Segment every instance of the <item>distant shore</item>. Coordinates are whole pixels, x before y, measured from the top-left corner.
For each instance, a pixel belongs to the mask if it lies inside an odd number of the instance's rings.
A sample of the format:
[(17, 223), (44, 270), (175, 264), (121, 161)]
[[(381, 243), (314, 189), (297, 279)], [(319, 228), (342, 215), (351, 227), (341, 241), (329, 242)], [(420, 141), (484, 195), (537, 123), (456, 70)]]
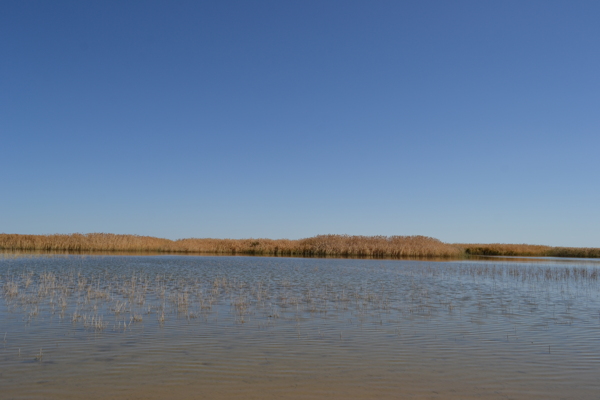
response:
[(434, 238), (423, 236), (373, 236), (321, 235), (297, 240), (281, 239), (224, 239), (196, 238), (173, 240), (146, 236), (99, 233), (81, 234), (70, 234), (38, 235), (0, 234), (0, 249), (6, 251), (71, 252), (111, 252), (198, 253), (244, 255), (298, 256), (396, 258), (415, 257), (458, 258), (472, 256), (518, 256), (543, 257), (600, 258), (600, 248), (555, 247), (539, 245), (517, 244), (449, 244)]

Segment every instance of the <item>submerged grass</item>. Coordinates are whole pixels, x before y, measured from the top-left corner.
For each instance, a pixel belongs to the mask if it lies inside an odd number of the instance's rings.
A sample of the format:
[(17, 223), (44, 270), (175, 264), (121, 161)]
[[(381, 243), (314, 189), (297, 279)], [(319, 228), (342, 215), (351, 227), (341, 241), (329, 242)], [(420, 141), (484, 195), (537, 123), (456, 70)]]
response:
[(174, 240), (146, 236), (99, 233), (81, 234), (69, 234), (39, 235), (0, 234), (0, 249), (11, 251), (72, 252), (139, 252), (237, 254), (287, 256), (400, 258), (407, 257), (435, 257), (458, 258), (471, 255), (494, 256), (524, 256), (600, 258), (600, 248), (555, 247), (539, 245), (517, 244), (448, 244), (434, 238), (423, 236), (373, 236), (321, 235), (297, 240), (281, 239), (226, 239), (194, 238)]
[[(232, 268), (225, 268), (214, 274), (206, 275), (201, 263), (193, 269), (194, 275), (165, 274), (148, 270), (123, 273), (108, 269), (89, 268), (54, 271), (46, 269), (45, 262), (41, 260), (35, 270), (21, 269), (0, 271), (0, 285), (6, 306), (4, 311), (10, 314), (19, 313), (26, 327), (32, 323), (47, 324), (54, 318), (93, 334), (128, 331), (137, 325), (152, 326), (155, 320), (159, 326), (185, 324), (192, 319), (208, 322), (220, 314), (222, 318), (230, 317), (237, 324), (252, 324), (261, 330), (274, 326), (277, 320), (295, 323), (299, 328), (300, 322), (315, 318), (329, 318), (343, 325), (347, 317), (356, 319), (360, 323), (369, 322), (383, 325), (383, 319), (405, 318), (406, 323), (418, 316), (429, 318), (457, 310), (479, 318), (487, 317), (488, 312), (497, 315), (513, 314), (516, 308), (527, 320), (537, 309), (552, 310), (552, 318), (544, 317), (544, 321), (565, 324), (573, 320), (570, 311), (576, 300), (597, 301), (600, 272), (597, 266), (537, 266), (517, 264), (427, 263), (395, 265), (388, 271), (388, 265), (370, 265), (387, 278), (380, 280), (355, 279), (358, 275), (350, 277), (354, 268), (339, 267), (323, 275), (316, 269), (306, 269), (304, 274), (296, 275), (292, 281), (280, 278), (264, 280), (251, 274), (245, 275)], [(596, 320), (596, 309), (592, 308), (581, 318)], [(42, 349), (35, 360), (42, 361)], [(319, 279), (306, 279), (315, 274)], [(564, 312), (555, 318), (555, 311)]]

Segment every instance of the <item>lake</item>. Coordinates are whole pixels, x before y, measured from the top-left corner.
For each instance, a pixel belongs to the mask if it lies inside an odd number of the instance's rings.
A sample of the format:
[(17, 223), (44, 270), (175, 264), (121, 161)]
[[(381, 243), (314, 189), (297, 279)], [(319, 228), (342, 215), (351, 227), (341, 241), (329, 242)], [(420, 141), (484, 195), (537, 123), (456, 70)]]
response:
[(222, 399), (508, 399), (600, 399), (600, 260), (504, 259), (440, 261), (201, 256), (124, 256), (92, 255), (4, 256), (0, 260), (0, 399), (180, 399), (199, 398)]

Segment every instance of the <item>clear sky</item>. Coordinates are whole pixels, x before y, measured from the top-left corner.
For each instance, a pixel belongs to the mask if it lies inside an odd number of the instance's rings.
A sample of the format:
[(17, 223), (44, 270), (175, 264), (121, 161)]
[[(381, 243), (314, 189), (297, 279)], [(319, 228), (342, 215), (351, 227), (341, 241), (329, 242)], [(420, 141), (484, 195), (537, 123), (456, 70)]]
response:
[(240, 238), (248, 237), (297, 238), (329, 233), (371, 235), (427, 235), (449, 242), (498, 242), (600, 247), (600, 2), (596, 1), (133, 1), (2, 1), (0, 7), (0, 232), (30, 234), (108, 232), (176, 238), (193, 237)]

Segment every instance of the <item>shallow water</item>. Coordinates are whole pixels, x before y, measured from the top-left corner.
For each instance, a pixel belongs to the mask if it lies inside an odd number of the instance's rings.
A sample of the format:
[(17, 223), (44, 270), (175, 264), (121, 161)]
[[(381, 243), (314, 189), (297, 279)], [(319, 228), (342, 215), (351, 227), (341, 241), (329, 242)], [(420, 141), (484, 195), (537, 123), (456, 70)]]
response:
[(218, 399), (245, 398), (309, 399), (314, 398), (517, 399), (599, 399), (600, 395), (600, 262), (569, 260), (507, 261), (503, 260), (446, 262), (235, 257), (149, 256), (52, 256), (0, 259), (0, 285), (4, 299), (0, 303), (0, 399), (33, 399), (108, 398), (112, 399), (205, 398)]

